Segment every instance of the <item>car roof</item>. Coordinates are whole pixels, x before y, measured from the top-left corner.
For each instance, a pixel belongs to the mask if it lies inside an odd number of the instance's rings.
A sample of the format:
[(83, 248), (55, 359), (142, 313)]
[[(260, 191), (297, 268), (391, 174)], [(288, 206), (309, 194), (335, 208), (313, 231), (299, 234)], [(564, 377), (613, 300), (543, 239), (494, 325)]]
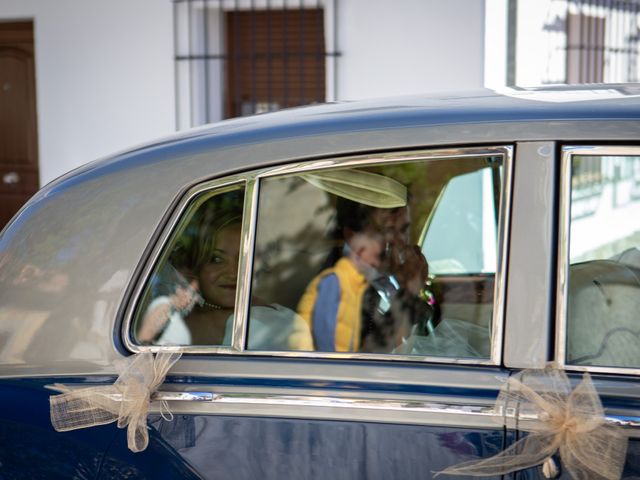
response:
[[(571, 139), (584, 140), (585, 134), (580, 134), (569, 125), (579, 123), (582, 131), (590, 121), (599, 133), (595, 135), (587, 129), (588, 138), (598, 139), (611, 136), (597, 127), (601, 121), (632, 121), (640, 119), (640, 84), (594, 84), (590, 85), (562, 85), (528, 88), (503, 88), (498, 90), (482, 89), (329, 103), (285, 109), (275, 112), (231, 119), (194, 128), (137, 146), (80, 167), (64, 178), (116, 162), (127, 162), (136, 154), (171, 146), (182, 148), (201, 146), (210, 149), (278, 141), (294, 138), (339, 136), (345, 133), (387, 131), (415, 128), (438, 130), (445, 125), (450, 131), (462, 131), (465, 135), (458, 138), (438, 138), (438, 143), (496, 142), (518, 140)], [(518, 130), (510, 129), (508, 135), (500, 135), (504, 125), (519, 124)], [(469, 129), (470, 125), (484, 125), (481, 139), (476, 134), (477, 130)], [(544, 128), (552, 122), (563, 122), (564, 128)], [(523, 123), (531, 123), (531, 131), (521, 127)], [(424, 145), (432, 143), (426, 136)], [(615, 134), (623, 138), (625, 131)]]
[(287, 134), (291, 135), (303, 133), (311, 128), (316, 133), (338, 133), (346, 127), (359, 128), (428, 126), (511, 121), (631, 119), (638, 119), (640, 112), (640, 84), (563, 85), (529, 88), (505, 88), (498, 90), (482, 89), (337, 102), (285, 109), (275, 112), (234, 119), (207, 125), (168, 137), (165, 141), (179, 141), (200, 137), (273, 131), (273, 136)]

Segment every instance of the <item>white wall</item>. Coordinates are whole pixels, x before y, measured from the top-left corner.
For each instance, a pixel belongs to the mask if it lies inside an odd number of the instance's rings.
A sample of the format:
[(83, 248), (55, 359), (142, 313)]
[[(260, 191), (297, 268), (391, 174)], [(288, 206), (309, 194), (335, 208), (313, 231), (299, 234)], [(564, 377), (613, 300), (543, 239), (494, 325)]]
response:
[(350, 100), (387, 95), (399, 95), (444, 90), (479, 88), (484, 84), (484, 0), (338, 0), (337, 38), (338, 48), (342, 55), (337, 60), (337, 100)]
[(499, 88), (506, 86), (507, 76), (507, 55), (508, 33), (508, 0), (485, 0), (486, 9), (485, 20), (484, 71), (484, 86), (491, 88)]
[(516, 84), (520, 86), (533, 86), (551, 82), (565, 82), (564, 48), (566, 35), (562, 32), (548, 32), (544, 30), (544, 26), (553, 22), (558, 14), (564, 22), (565, 2), (555, 2), (551, 0), (519, 0), (517, 7), (516, 77)]
[(172, 2), (168, 0), (1, 0), (0, 5), (0, 21), (34, 20), (40, 176), (42, 185), (70, 169), (97, 158), (168, 133), (175, 129), (173, 36)]
[[(91, 160), (174, 131), (176, 127), (173, 28), (173, 1), (163, 0), (0, 0), (0, 21), (34, 19), (40, 172), (42, 185), (66, 171)], [(326, 0), (326, 30), (332, 30), (333, 6), (336, 5), (338, 50), (342, 55), (336, 59), (337, 72), (335, 85), (333, 81), (332, 59), (328, 60), (327, 100), (351, 100), (381, 96), (482, 87), (484, 82), (485, 0)]]

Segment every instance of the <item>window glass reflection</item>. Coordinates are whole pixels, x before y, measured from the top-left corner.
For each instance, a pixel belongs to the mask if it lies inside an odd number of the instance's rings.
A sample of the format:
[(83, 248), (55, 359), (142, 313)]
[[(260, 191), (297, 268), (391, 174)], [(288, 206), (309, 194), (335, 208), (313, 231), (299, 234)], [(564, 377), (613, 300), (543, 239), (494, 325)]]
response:
[[(252, 289), (252, 305), (277, 305), (297, 313), (309, 330), (311, 348), (317, 351), (402, 354), (486, 358), (490, 352), (490, 327), (493, 314), (493, 290), (497, 253), (497, 229), (501, 190), (501, 157), (477, 157), (388, 164), (266, 178), (261, 182)], [(261, 349), (252, 340), (262, 327), (252, 318), (249, 323), (248, 349)], [(291, 341), (282, 350), (295, 349)]]
[(575, 156), (572, 160), (570, 228), (570, 266), (567, 305), (567, 363), (582, 365), (640, 367), (640, 323), (636, 314), (640, 309), (640, 157), (622, 156)]
[(226, 334), (233, 321), (237, 283), (244, 190), (235, 186), (230, 190), (202, 197), (193, 203), (156, 269), (146, 290), (143, 304), (137, 316), (136, 337), (141, 344), (166, 345), (230, 345), (230, 339)]

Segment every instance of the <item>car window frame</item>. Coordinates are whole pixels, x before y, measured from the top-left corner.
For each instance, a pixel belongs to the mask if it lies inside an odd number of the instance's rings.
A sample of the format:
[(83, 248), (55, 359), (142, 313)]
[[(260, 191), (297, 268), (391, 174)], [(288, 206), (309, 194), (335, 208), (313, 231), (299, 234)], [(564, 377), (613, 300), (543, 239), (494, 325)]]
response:
[(567, 312), (568, 298), (568, 282), (570, 263), (570, 256), (571, 200), (572, 160), (574, 156), (640, 156), (640, 145), (627, 144), (623, 145), (604, 145), (595, 143), (588, 145), (565, 145), (561, 146), (560, 166), (558, 230), (558, 246), (556, 284), (555, 341), (554, 356), (555, 362), (562, 369), (567, 371), (631, 375), (640, 376), (640, 367), (620, 367), (567, 364), (567, 349), (566, 345), (568, 324)]
[[(135, 353), (147, 351), (154, 352), (180, 349), (183, 353), (312, 358), (325, 358), (396, 361), (406, 361), (423, 363), (499, 366), (502, 362), (508, 247), (511, 210), (512, 169), (514, 148), (507, 143), (494, 146), (426, 149), (376, 154), (338, 156), (326, 159), (295, 162), (284, 165), (257, 169), (200, 183), (188, 189), (178, 203), (166, 224), (159, 227), (161, 231), (147, 258), (142, 260), (143, 265), (125, 310), (121, 331), (122, 340), (126, 349)], [(490, 358), (465, 358), (412, 355), (343, 352), (249, 350), (245, 348), (248, 329), (251, 283), (255, 246), (255, 235), (258, 216), (260, 183), (263, 179), (284, 175), (299, 174), (328, 169), (378, 165), (399, 162), (413, 162), (500, 155), (503, 160), (502, 191), (500, 205), (497, 237), (496, 268), (493, 297), (493, 312), (491, 326)], [(217, 189), (235, 185), (243, 184), (245, 190), (240, 248), (242, 253), (238, 268), (238, 288), (236, 292), (236, 306), (231, 345), (189, 346), (141, 345), (135, 342), (131, 330), (136, 310), (143, 297), (144, 291), (155, 266), (191, 203), (199, 196)]]

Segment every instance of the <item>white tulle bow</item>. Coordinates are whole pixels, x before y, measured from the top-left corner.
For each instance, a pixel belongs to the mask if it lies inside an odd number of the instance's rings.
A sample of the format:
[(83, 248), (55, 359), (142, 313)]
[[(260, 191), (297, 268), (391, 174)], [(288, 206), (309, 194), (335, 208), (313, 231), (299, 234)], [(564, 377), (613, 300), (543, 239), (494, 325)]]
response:
[(64, 393), (50, 397), (50, 413), (52, 425), (56, 431), (68, 431), (116, 422), (119, 428), (128, 427), (127, 434), (128, 446), (131, 451), (138, 452), (145, 450), (149, 441), (146, 422), (152, 394), (163, 382), (170, 368), (182, 356), (180, 351), (158, 352), (154, 359), (153, 353), (145, 352), (133, 355), (119, 368), (120, 374), (113, 385), (83, 388), (71, 390), (64, 386), (57, 384), (51, 387)]
[(588, 373), (584, 374), (580, 383), (572, 391), (569, 379), (564, 372), (550, 365), (544, 369), (523, 371), (510, 378), (501, 390), (496, 403), (496, 410), (508, 418), (507, 412), (514, 411), (518, 429), (528, 432), (527, 436), (495, 456), (485, 459), (459, 464), (443, 470), (438, 474), (449, 474), (479, 476), (501, 475), (546, 463), (545, 475), (553, 475), (553, 456), (558, 453), (563, 471), (567, 472), (576, 480), (598, 479), (615, 480), (620, 478), (625, 461), (628, 439), (621, 428), (606, 424), (603, 407)]

